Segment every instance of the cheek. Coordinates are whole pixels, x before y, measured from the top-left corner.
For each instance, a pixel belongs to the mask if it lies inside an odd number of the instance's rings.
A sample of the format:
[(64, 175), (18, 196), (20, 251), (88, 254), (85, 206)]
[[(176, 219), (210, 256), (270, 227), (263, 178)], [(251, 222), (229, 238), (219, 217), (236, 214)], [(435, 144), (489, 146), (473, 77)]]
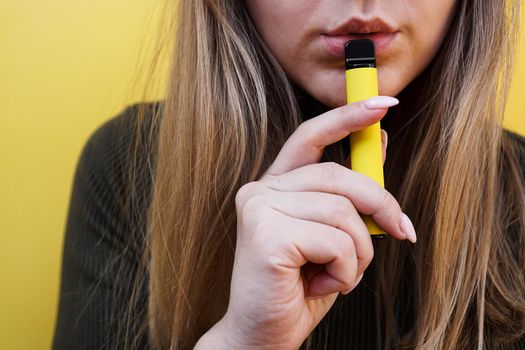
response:
[(384, 95), (395, 96), (401, 92), (406, 86), (420, 74), (432, 59), (432, 55), (429, 50), (422, 47), (417, 47), (407, 38), (399, 38), (404, 39), (404, 45), (400, 45), (400, 50), (385, 62), (378, 62), (378, 89), (380, 95)]
[(305, 23), (308, 23), (318, 16), (319, 4), (318, 0), (247, 0), (246, 4), (248, 12), (259, 33), (275, 58), (288, 76), (290, 80), (297, 81), (296, 76), (304, 74), (305, 70), (314, 69), (311, 65), (311, 61), (305, 49), (308, 45), (311, 38), (311, 32)]
[(410, 10), (405, 15), (412, 20), (404, 27), (403, 36), (396, 54), (384, 64), (379, 66), (379, 89), (380, 93), (390, 95), (396, 95), (421, 73), (425, 69), (435, 56), (441, 45), (450, 27), (456, 8), (456, 0), (447, 0), (438, 2), (431, 0), (419, 0), (415, 1), (410, 1), (410, 6), (405, 7)]

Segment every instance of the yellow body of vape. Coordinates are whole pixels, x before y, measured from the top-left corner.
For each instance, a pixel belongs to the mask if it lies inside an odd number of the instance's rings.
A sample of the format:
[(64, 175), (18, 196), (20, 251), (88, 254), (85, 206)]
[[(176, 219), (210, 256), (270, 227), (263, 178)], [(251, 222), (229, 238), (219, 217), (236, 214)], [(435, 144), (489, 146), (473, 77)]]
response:
[[(346, 46), (346, 83), (347, 103), (351, 103), (369, 98), (378, 95), (378, 89), (377, 70), (375, 66), (375, 58), (373, 42), (365, 39), (366, 40), (357, 40), (348, 42)], [(370, 177), (384, 188), (384, 180), (382, 156), (381, 133), (380, 121), (359, 131), (350, 134), (350, 153), (351, 169)], [(384, 238), (386, 235), (383, 229), (377, 225), (371, 216), (362, 214), (362, 218), (373, 238)]]

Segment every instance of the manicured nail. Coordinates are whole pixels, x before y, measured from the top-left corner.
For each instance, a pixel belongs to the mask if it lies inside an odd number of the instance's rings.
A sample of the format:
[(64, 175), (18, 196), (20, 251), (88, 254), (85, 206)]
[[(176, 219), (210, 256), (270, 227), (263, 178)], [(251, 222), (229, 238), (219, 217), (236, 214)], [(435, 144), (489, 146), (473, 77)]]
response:
[(387, 132), (383, 129), (381, 129), (381, 139), (383, 144), (384, 142), (385, 146), (388, 144), (388, 136)]
[(412, 243), (416, 243), (417, 239), (415, 230), (413, 225), (411, 221), (407, 215), (403, 213), (402, 212), (401, 224), (400, 222), (400, 227), (402, 231), (406, 235), (407, 239), (411, 241)]
[(399, 100), (393, 97), (387, 96), (376, 96), (368, 99), (364, 101), (364, 107), (370, 110), (379, 109), (385, 109), (393, 106), (398, 104)]

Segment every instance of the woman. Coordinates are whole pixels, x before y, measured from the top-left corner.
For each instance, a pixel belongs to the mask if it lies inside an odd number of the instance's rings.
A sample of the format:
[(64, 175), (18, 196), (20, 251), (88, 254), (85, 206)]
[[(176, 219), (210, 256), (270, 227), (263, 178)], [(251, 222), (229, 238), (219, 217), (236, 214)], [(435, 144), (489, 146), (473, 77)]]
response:
[[(524, 200), (525, 139), (501, 128), (516, 40), (519, 5), (517, 1), (477, 0), (301, 1), (250, 0), (245, 2), (181, 0), (169, 89), (165, 102), (134, 106), (98, 130), (85, 147), (77, 172), (65, 242), (60, 310), (54, 342), (54, 348), (117, 348), (201, 349), (394, 348), (441, 349), (474, 348), (521, 348), (525, 347)], [(367, 36), (376, 42), (380, 97), (346, 105), (341, 42)], [(380, 120), (384, 130), (385, 189), (345, 166), (348, 155), (347, 135)], [(391, 238), (373, 242), (358, 213), (371, 215)]]

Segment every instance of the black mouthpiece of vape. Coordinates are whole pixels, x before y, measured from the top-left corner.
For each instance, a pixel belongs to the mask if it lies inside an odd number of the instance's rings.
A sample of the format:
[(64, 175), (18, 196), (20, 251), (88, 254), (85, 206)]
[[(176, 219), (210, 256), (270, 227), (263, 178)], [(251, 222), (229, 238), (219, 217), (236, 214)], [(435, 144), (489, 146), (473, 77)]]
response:
[(365, 67), (376, 67), (375, 56), (375, 50), (373, 41), (368, 39), (360, 39), (358, 40), (351, 40), (346, 43), (345, 48), (345, 57), (346, 69), (349, 69)]

